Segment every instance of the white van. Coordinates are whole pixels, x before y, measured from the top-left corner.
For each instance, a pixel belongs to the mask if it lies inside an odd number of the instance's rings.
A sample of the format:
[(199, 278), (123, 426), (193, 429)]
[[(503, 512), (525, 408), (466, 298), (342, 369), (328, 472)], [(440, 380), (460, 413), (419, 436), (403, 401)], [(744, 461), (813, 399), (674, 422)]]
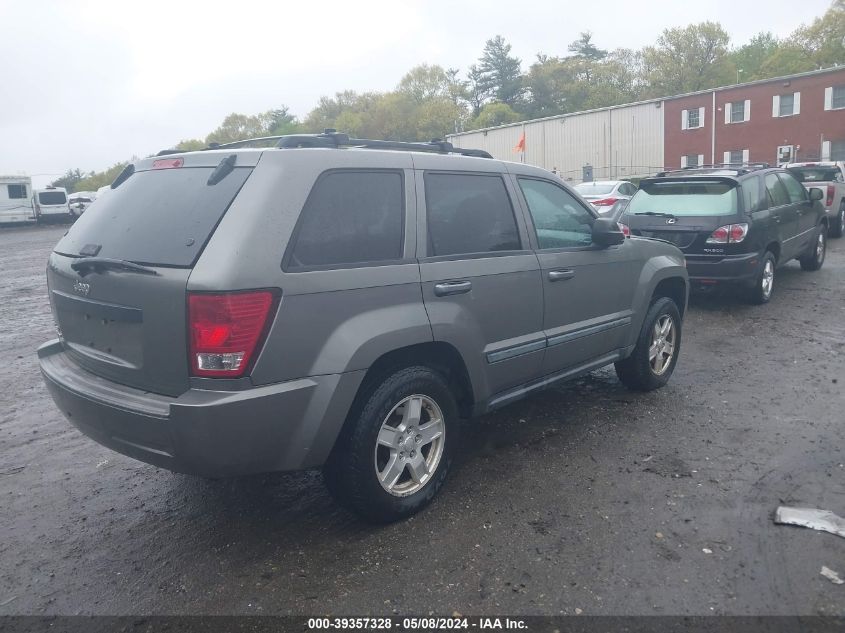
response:
[(0, 176), (0, 223), (34, 222), (36, 218), (31, 197), (32, 193), (31, 178), (24, 176)]
[(66, 189), (62, 187), (51, 187), (34, 191), (33, 199), (36, 215), (39, 221), (45, 222), (56, 221), (68, 221), (70, 217), (70, 209)]

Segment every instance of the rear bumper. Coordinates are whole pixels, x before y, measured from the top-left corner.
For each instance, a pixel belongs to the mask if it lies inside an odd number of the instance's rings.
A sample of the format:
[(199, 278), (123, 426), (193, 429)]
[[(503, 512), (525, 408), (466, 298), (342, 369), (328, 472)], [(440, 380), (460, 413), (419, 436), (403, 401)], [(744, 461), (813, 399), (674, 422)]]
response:
[(687, 269), (691, 284), (696, 285), (710, 285), (724, 282), (741, 283), (753, 283), (759, 272), (761, 258), (758, 253), (738, 255), (692, 255), (686, 257)]
[(55, 339), (38, 349), (39, 362), (46, 386), (60, 410), (75, 427), (99, 443), (136, 459), (174, 471), (211, 477), (219, 477), (282, 470), (297, 470), (320, 466), (326, 459), (340, 430), (364, 372), (318, 376), (237, 391), (216, 391), (192, 388), (176, 398), (150, 393), (108, 381), (81, 368), (68, 357), (59, 341)]

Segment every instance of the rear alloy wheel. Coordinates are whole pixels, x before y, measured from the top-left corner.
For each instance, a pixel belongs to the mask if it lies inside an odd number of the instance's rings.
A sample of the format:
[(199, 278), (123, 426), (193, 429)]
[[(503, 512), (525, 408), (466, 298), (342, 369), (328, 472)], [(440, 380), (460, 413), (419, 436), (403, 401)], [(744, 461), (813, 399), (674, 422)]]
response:
[(628, 388), (641, 391), (649, 391), (665, 386), (672, 374), (677, 362), (681, 344), (681, 318), (676, 304), (669, 298), (663, 297), (657, 299), (647, 313), (633, 353), (627, 358), (615, 364), (616, 373), (622, 383)]
[(804, 256), (799, 261), (803, 270), (808, 271), (818, 271), (822, 266), (826, 256), (826, 231), (824, 225), (818, 226), (818, 233), (811, 252)]
[(335, 498), (366, 520), (383, 523), (399, 520), (415, 514), (429, 503), (443, 485), (451, 463), (451, 451), (455, 441), (458, 412), (455, 399), (445, 380), (438, 372), (422, 365), (400, 370), (389, 376), (370, 393), (359, 412), (349, 419), (324, 470), (325, 482)]
[(840, 205), (837, 215), (830, 230), (830, 237), (837, 238), (843, 237), (845, 234), (845, 200), (843, 200)]
[(768, 303), (771, 298), (774, 289), (776, 262), (773, 254), (767, 251), (764, 256), (760, 271), (751, 289), (749, 296), (751, 303), (756, 304), (763, 304)]

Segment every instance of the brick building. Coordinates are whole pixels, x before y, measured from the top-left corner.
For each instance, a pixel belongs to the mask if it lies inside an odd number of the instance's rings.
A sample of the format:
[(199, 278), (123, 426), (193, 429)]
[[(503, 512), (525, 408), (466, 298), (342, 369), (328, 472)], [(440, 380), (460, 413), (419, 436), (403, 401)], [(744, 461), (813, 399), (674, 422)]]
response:
[(710, 91), (665, 99), (664, 108), (664, 160), (667, 166), (690, 166), (697, 163), (750, 162), (777, 163), (808, 159), (845, 160), (845, 69), (839, 68), (721, 88)]
[[(800, 160), (845, 160), (845, 67), (841, 66), (789, 76), (723, 87), (710, 90), (522, 122), (452, 135), (447, 138), (456, 146), (484, 149), (502, 160), (519, 160), (558, 172), (566, 180), (578, 181), (592, 174), (595, 179), (620, 178), (651, 173), (666, 168), (722, 163), (765, 162), (772, 164)], [(524, 152), (518, 153), (513, 149), (524, 136)]]

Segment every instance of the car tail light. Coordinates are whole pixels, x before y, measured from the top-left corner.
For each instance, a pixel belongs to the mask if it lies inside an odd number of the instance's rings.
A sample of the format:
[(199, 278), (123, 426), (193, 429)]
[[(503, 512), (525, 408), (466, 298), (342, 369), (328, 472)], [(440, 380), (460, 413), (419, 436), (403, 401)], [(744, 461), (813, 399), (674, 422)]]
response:
[(716, 244), (739, 243), (743, 241), (747, 234), (748, 230), (748, 223), (740, 223), (721, 226), (715, 230), (706, 241), (705, 243)]
[(608, 198), (596, 200), (591, 201), (591, 204), (595, 206), (611, 206), (617, 202), (618, 198), (609, 197), (611, 198)]
[(629, 227), (625, 224), (621, 222), (616, 223), (618, 224), (619, 228), (626, 237), (630, 237), (631, 236), (631, 232)]
[(189, 349), (192, 375), (203, 377), (240, 377), (248, 371), (267, 333), (277, 301), (277, 293), (267, 290), (218, 294), (194, 293), (188, 295)]
[(826, 191), (826, 199), (825, 206), (829, 207), (833, 205), (834, 197), (835, 190), (834, 185), (828, 183)]
[(158, 159), (154, 161), (153, 160), (152, 169), (166, 169), (181, 168), (185, 161), (181, 158), (176, 158), (174, 159)]

